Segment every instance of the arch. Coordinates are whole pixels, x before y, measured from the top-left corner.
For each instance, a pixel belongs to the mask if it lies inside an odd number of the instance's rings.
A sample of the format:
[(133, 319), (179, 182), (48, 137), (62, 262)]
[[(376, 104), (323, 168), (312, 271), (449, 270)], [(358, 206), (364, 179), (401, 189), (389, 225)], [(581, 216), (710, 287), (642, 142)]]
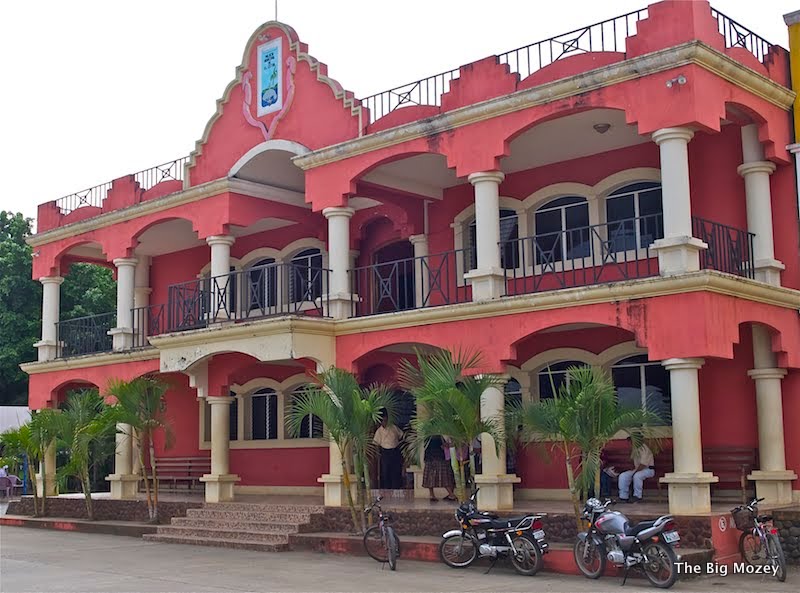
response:
[[(231, 264), (236, 266), (240, 270), (245, 270), (261, 260), (268, 258), (273, 258), (276, 263), (282, 261), (282, 256), (280, 250), (268, 247), (261, 247), (249, 252), (236, 260), (235, 265), (233, 258), (231, 258)], [(206, 267), (210, 266), (209, 262)]]
[(369, 225), (377, 220), (384, 219), (389, 221), (395, 231), (399, 233), (401, 239), (406, 239), (413, 234), (415, 234), (415, 227), (410, 223), (408, 212), (403, 208), (391, 203), (383, 203), (378, 206), (357, 211), (351, 219), (351, 233), (352, 231), (351, 243), (359, 240), (364, 239), (366, 230)]
[(237, 160), (228, 172), (228, 177), (234, 177), (246, 164), (259, 155), (268, 151), (278, 151), (287, 152), (297, 156), (306, 154), (311, 152), (309, 148), (297, 142), (283, 139), (272, 139), (261, 143), (253, 147)]
[(324, 242), (316, 238), (309, 237), (295, 240), (284, 247), (279, 253), (282, 261), (287, 262), (293, 257), (302, 251), (309, 249), (319, 249), (323, 257), (323, 262), (327, 261), (327, 255), (326, 246)]
[(573, 360), (594, 366), (599, 364), (599, 356), (587, 350), (576, 348), (555, 348), (555, 349), (544, 351), (534, 356), (520, 366), (522, 371), (532, 373), (541, 371), (542, 368), (557, 361), (568, 360)]
[(633, 356), (648, 354), (647, 349), (639, 347), (634, 340), (615, 345), (605, 350), (597, 355), (598, 360), (598, 364), (604, 367), (609, 367), (626, 358)]
[(583, 197), (590, 201), (596, 198), (597, 195), (594, 187), (579, 183), (571, 182), (559, 182), (542, 188), (531, 194), (522, 201), (523, 207), (527, 212), (535, 211), (537, 208), (553, 199), (566, 196), (578, 196)]
[(648, 167), (639, 167), (620, 171), (609, 176), (603, 179), (592, 188), (595, 196), (604, 198), (618, 189), (630, 184), (638, 182), (648, 182), (661, 183), (661, 173), (660, 169)]
[(527, 110), (529, 113), (522, 113), (514, 119), (514, 123), (505, 130), (506, 135), (503, 141), (507, 153), (500, 156), (509, 156), (510, 144), (524, 133), (544, 123), (586, 111), (599, 110), (609, 110), (620, 111), (627, 114), (625, 97), (614, 94), (590, 92), (581, 95), (579, 101), (577, 97), (571, 97), (567, 100), (568, 105), (559, 105), (557, 111), (554, 104), (543, 105), (538, 109)]
[[(451, 223), (454, 233), (454, 249), (458, 250), (466, 248), (464, 237), (467, 228), (475, 216), (475, 206), (473, 202), (456, 215)], [(501, 210), (514, 210), (517, 214), (518, 237), (526, 237), (529, 233), (529, 227), (528, 218), (524, 201), (516, 198), (505, 196), (499, 196), (499, 206)]]

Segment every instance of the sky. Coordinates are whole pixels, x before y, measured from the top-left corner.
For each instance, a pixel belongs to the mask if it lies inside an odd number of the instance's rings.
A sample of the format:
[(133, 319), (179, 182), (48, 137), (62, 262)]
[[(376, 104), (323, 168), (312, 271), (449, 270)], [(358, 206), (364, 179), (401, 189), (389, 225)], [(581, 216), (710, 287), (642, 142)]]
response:
[[(189, 154), (241, 60), (246, 42), (257, 27), (275, 17), (274, 0), (138, 0), (130, 1), (50, 0), (3, 1), (0, 16), (0, 210), (20, 211), (33, 218), (38, 204)], [(361, 97), (645, 7), (647, 0), (572, 0), (566, 1), (498, 0), (278, 0), (278, 19), (292, 26), (314, 57), (328, 65), (329, 75)], [(800, 9), (800, 0), (714, 0), (711, 5), (773, 43), (787, 47), (787, 33), (781, 15)]]

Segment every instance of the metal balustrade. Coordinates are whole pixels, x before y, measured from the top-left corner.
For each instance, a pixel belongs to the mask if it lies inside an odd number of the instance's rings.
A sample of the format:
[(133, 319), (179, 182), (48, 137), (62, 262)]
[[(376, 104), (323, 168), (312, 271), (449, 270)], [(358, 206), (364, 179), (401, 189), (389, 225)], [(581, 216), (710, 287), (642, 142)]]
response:
[[(626, 38), (636, 34), (638, 22), (648, 17), (647, 7), (617, 17), (583, 27), (497, 55), (500, 64), (508, 64), (511, 73), (517, 73), (523, 79), (560, 59), (587, 52), (626, 52)], [(441, 97), (450, 90), (451, 82), (460, 77), (460, 67), (390, 89), (361, 99), (361, 104), (370, 110), (370, 124), (399, 108), (411, 105), (441, 106)], [(725, 39), (726, 48), (741, 47), (751, 52), (762, 63), (771, 49), (771, 44), (736, 21), (712, 8), (710, 13), (718, 21), (719, 31)]]
[(470, 270), (473, 259), (473, 249), (467, 248), (419, 257), (391, 261), (355, 268), (349, 271), (351, 291), (353, 295), (352, 317), (358, 317), (390, 312), (467, 302), (471, 300), (471, 293), (463, 274)]
[[(189, 161), (189, 156), (183, 157), (134, 173), (134, 178), (139, 184), (141, 189), (147, 190), (164, 181), (171, 180), (184, 181), (184, 166)], [(66, 215), (81, 207), (91, 206), (100, 208), (112, 186), (113, 182), (109, 181), (63, 197), (56, 200), (56, 204), (62, 214)]]
[(144, 348), (150, 345), (148, 339), (151, 336), (156, 336), (166, 332), (166, 306), (162, 304), (146, 306), (132, 309), (133, 327), (134, 332), (133, 337), (133, 349)]
[(752, 279), (755, 277), (755, 269), (753, 247), (755, 235), (747, 231), (694, 216), (692, 220), (693, 235), (707, 244), (709, 248), (700, 252), (700, 269), (711, 269)]
[(108, 335), (108, 331), (116, 326), (116, 313), (106, 313), (102, 314), (81, 317), (63, 321), (56, 323), (57, 343), (57, 358), (63, 358), (111, 351), (113, 347), (112, 336)]
[(330, 270), (314, 265), (315, 255), (285, 263), (277, 263), (254, 267), (221, 276), (207, 278), (171, 285), (168, 291), (166, 331), (179, 331), (206, 327), (209, 323), (232, 320), (247, 320), (282, 315), (299, 314), (323, 317), (328, 315), (328, 302)]

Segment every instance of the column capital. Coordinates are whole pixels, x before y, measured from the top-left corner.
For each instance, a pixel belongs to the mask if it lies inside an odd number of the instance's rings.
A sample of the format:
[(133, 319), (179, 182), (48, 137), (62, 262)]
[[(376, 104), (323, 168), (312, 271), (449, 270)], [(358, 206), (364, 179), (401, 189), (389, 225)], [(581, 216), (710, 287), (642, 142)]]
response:
[(670, 140), (681, 140), (688, 142), (693, 138), (694, 133), (691, 129), (682, 127), (676, 127), (674, 128), (664, 128), (657, 130), (651, 134), (651, 137), (654, 142), (659, 145), (664, 142)]
[(408, 239), (411, 244), (413, 245), (421, 243), (427, 243), (429, 237), (425, 234), (418, 234), (416, 235), (410, 235)]
[(468, 175), (468, 181), (473, 185), (480, 182), (489, 181), (499, 184), (504, 180), (505, 174), (500, 171), (487, 171), (485, 172), (476, 172)]
[(776, 165), (769, 161), (755, 161), (742, 164), (737, 167), (737, 171), (740, 176), (745, 177), (750, 174), (755, 173), (762, 173), (771, 174), (776, 170)]
[(127, 266), (134, 267), (138, 264), (138, 259), (134, 257), (132, 258), (115, 258), (112, 263), (118, 268)]
[(216, 396), (210, 395), (205, 398), (209, 404), (218, 404), (231, 405), (235, 399), (235, 397), (227, 396)]
[(234, 244), (235, 240), (235, 237), (227, 235), (213, 235), (205, 238), (206, 243), (210, 246), (217, 245), (226, 245), (230, 246)]
[(39, 278), (39, 282), (44, 285), (45, 284), (56, 284), (61, 285), (64, 281), (64, 277), (58, 276), (47, 276)]
[(338, 217), (343, 217), (350, 218), (354, 215), (355, 211), (353, 208), (347, 207), (327, 207), (322, 210), (323, 216), (327, 219)]
[(748, 371), (747, 373), (753, 380), (768, 379), (774, 379), (781, 380), (788, 374), (788, 370), (784, 368), (761, 368), (759, 369), (753, 369)]
[(676, 370), (701, 369), (705, 361), (701, 358), (672, 358), (661, 361), (662, 366), (669, 371)]

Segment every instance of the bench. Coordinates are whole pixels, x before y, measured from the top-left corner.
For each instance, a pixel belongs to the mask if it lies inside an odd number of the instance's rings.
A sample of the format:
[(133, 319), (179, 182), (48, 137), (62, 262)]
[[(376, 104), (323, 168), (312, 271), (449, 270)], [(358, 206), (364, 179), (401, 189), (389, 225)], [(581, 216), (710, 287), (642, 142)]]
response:
[(187, 483), (187, 486), (190, 491), (195, 484), (199, 485), (201, 476), (210, 473), (211, 467), (211, 462), (210, 457), (165, 457), (163, 458), (156, 458), (156, 476), (160, 485), (164, 483), (171, 483), (173, 489), (177, 489), (178, 483)]
[[(664, 493), (662, 490), (663, 485), (660, 480), (665, 474), (671, 472), (673, 467), (673, 457), (671, 448), (665, 448), (654, 455), (655, 473), (654, 477), (644, 481), (643, 488), (647, 491), (657, 491), (657, 497), (661, 500)], [(621, 448), (607, 449), (608, 464), (615, 467), (619, 473), (633, 468), (630, 456), (630, 450), (626, 447)], [(613, 479), (613, 489), (617, 490), (617, 479)]]

